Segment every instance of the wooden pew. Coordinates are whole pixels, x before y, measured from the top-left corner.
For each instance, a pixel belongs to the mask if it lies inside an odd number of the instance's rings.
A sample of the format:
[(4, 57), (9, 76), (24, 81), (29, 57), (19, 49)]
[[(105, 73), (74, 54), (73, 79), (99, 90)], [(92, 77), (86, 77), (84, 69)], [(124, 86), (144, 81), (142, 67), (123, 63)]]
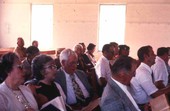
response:
[(56, 58), (56, 51), (54, 50), (47, 50), (45, 51), (40, 51), (40, 54), (43, 54), (51, 56), (53, 59)]
[(13, 47), (9, 47), (11, 48), (0, 48), (0, 57), (4, 54), (8, 52), (13, 52), (15, 48)]
[(45, 51), (40, 51), (41, 54), (45, 54), (50, 55), (56, 54), (55, 50), (47, 50)]

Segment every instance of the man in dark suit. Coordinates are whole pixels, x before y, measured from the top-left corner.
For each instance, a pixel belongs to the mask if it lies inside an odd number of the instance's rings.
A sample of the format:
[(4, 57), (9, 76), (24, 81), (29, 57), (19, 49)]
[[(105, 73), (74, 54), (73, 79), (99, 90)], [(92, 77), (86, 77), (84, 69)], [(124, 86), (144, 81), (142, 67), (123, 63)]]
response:
[(110, 79), (109, 79), (105, 88), (102, 95), (101, 100), (100, 106), (102, 111), (140, 111), (140, 110), (137, 105), (135, 101), (130, 93), (128, 89), (131, 87), (129, 87), (131, 78), (134, 76), (134, 73), (137, 66), (137, 62), (133, 59), (130, 57), (121, 57), (117, 59), (111, 68), (112, 72), (112, 75)]
[[(77, 64), (78, 58), (76, 53), (70, 49), (66, 49), (62, 51), (60, 55), (60, 62), (62, 66), (59, 70), (58, 68), (56, 79), (56, 82), (59, 83), (63, 90), (66, 96), (66, 100), (67, 104), (69, 104), (74, 109), (80, 109), (83, 107), (81, 106), (86, 106), (90, 101), (93, 94), (92, 93), (92, 89), (88, 81), (87, 76), (83, 71), (79, 70), (77, 70)], [(77, 89), (79, 93), (77, 95)], [(74, 81), (73, 83), (73, 79), (74, 77)], [(76, 88), (75, 86), (76, 84)]]

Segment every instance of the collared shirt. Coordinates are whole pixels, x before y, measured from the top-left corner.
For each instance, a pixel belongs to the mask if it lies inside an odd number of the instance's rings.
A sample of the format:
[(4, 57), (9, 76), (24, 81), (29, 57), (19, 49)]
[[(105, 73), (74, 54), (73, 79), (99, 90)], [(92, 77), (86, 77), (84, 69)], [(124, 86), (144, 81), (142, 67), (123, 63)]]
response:
[[(68, 100), (66, 100), (69, 105), (77, 103), (76, 97), (74, 91), (72, 83), (70, 76), (71, 75), (67, 73), (63, 70), (65, 74), (66, 78), (67, 93), (67, 98), (66, 99)], [(74, 72), (75, 79), (82, 91), (85, 98), (89, 97), (90, 96), (89, 93), (81, 81)]]
[(164, 60), (157, 56), (155, 60), (155, 64), (151, 67), (153, 71), (154, 77), (154, 82), (158, 81), (163, 80), (164, 85), (167, 86), (168, 82), (168, 77), (169, 73), (168, 75), (168, 70), (166, 65), (164, 61)]
[(101, 77), (104, 77), (106, 80), (107, 82), (108, 80), (111, 76), (111, 74), (110, 63), (108, 59), (102, 55), (99, 60), (98, 60), (96, 64), (95, 69), (98, 79)]
[(130, 89), (131, 88), (115, 80), (111, 77), (111, 78), (115, 83), (116, 81), (116, 83), (125, 93), (135, 107), (138, 111), (140, 111), (139, 107), (138, 106), (132, 96), (129, 91)]
[(143, 104), (148, 103), (150, 99), (150, 95), (154, 93), (158, 90), (154, 84), (153, 83), (151, 73), (152, 75), (152, 71), (150, 67), (144, 63), (142, 62), (138, 68), (137, 67), (135, 78), (134, 76), (131, 80), (131, 89), (132, 87), (131, 93), (135, 100), (138, 104)]

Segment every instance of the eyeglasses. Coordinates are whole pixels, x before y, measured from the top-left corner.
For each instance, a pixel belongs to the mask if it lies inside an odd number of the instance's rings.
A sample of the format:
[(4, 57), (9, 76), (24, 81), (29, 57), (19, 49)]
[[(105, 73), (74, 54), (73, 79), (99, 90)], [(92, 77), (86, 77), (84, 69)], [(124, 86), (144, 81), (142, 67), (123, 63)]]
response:
[(52, 69), (56, 69), (57, 67), (57, 66), (53, 64), (45, 67), (43, 68), (45, 69), (49, 68)]
[(17, 68), (21, 70), (23, 70), (23, 65), (21, 64), (16, 66), (18, 67)]

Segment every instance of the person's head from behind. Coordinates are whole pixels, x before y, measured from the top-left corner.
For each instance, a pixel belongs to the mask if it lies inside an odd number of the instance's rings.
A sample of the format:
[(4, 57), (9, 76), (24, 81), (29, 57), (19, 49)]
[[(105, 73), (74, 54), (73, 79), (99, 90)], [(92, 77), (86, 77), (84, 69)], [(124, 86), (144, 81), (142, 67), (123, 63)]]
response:
[(104, 56), (109, 60), (111, 60), (113, 58), (114, 54), (114, 50), (112, 46), (113, 45), (107, 44), (105, 44), (102, 49), (103, 56)]
[(60, 54), (60, 62), (63, 68), (66, 72), (66, 73), (71, 74), (73, 74), (77, 68), (78, 57), (76, 53), (70, 49), (64, 49)]
[(135, 71), (137, 67), (137, 61), (134, 59), (130, 57), (124, 56), (120, 56), (122, 57), (119, 57), (111, 67), (112, 75), (113, 78), (126, 85), (129, 85), (130, 83), (131, 78), (135, 75)]
[(32, 59), (36, 56), (40, 54), (40, 52), (38, 48), (34, 46), (29, 46), (26, 50), (27, 59), (31, 64)]
[(119, 55), (122, 56), (129, 56), (130, 47), (126, 45), (119, 45)]
[(169, 49), (165, 47), (161, 47), (157, 49), (157, 56), (158, 56), (163, 59), (167, 64), (169, 60)]
[(38, 81), (46, 79), (44, 80), (48, 81), (53, 82), (56, 76), (56, 66), (54, 61), (52, 57), (45, 55), (39, 55), (35, 57), (32, 61), (31, 69), (34, 76)]
[(92, 53), (94, 53), (96, 45), (92, 43), (89, 43), (88, 47), (87, 45), (87, 50)]
[(19, 58), (16, 54), (12, 52), (7, 52), (9, 53), (4, 54), (1, 59), (0, 66), (0, 70), (1, 78), (4, 80), (6, 80), (14, 83), (18, 85), (18, 86), (24, 83), (25, 77), (25, 75), (23, 73), (22, 66), (21, 62)]
[(34, 40), (32, 43), (32, 46), (38, 47), (38, 41)]
[(77, 44), (73, 47), (73, 51), (76, 52), (77, 55), (79, 56), (83, 54), (83, 49), (82, 45), (78, 44)]
[(150, 66), (154, 64), (155, 62), (155, 55), (153, 50), (151, 46), (147, 45), (148, 46), (144, 46), (139, 49), (137, 53), (138, 57), (140, 61), (145, 63)]
[(114, 42), (110, 42), (110, 46), (111, 44), (114, 48), (114, 54), (115, 56), (119, 54), (119, 50), (118, 43)]

